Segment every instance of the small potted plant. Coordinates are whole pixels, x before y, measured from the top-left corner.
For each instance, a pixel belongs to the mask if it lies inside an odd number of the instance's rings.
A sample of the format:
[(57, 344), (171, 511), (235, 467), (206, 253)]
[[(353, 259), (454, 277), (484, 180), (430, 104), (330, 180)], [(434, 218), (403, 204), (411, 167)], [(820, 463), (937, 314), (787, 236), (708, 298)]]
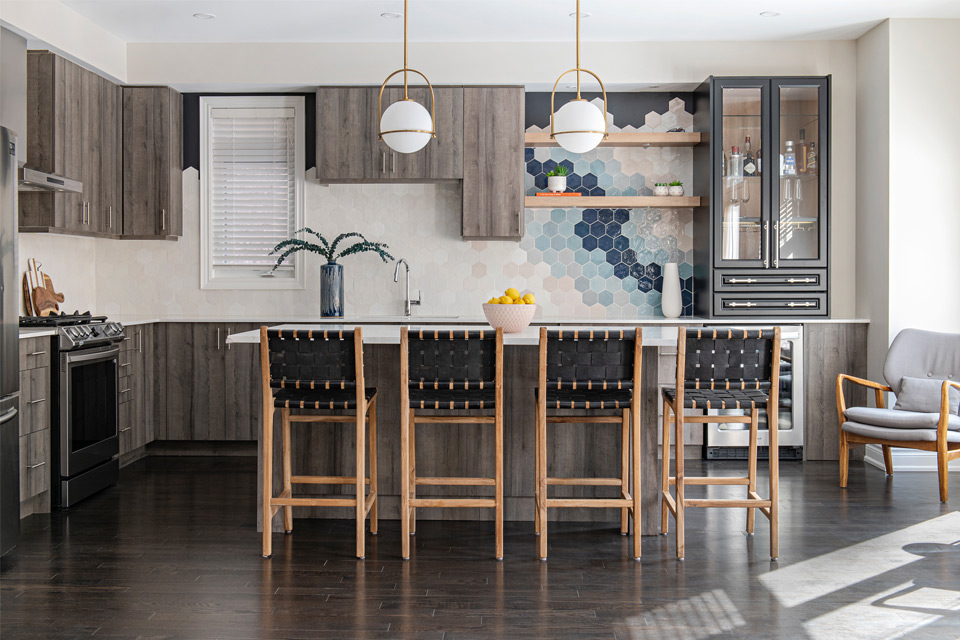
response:
[(569, 169), (565, 166), (561, 165), (557, 165), (554, 169), (547, 173), (547, 187), (548, 191), (556, 193), (566, 192), (567, 188), (567, 176), (569, 173)]
[(669, 187), (667, 183), (661, 183), (655, 183), (654, 188), (654, 196), (664, 197), (669, 195)]
[(669, 183), (669, 195), (676, 197), (683, 196), (684, 192), (683, 183), (678, 180), (674, 180)]

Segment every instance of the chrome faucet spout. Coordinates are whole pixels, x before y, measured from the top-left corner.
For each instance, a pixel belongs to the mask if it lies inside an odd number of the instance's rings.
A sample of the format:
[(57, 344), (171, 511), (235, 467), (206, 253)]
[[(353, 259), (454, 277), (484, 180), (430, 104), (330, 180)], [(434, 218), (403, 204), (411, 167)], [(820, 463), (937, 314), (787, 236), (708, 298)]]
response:
[(399, 282), (399, 278), (401, 265), (405, 267), (405, 287), (404, 310), (404, 316), (412, 316), (411, 309), (412, 305), (420, 305), (421, 303), (419, 296), (417, 300), (413, 301), (410, 297), (410, 269), (409, 265), (405, 259), (401, 258), (396, 263), (394, 278), (394, 282)]
[(401, 258), (396, 263), (394, 278), (394, 282), (399, 282), (399, 278), (401, 265), (405, 265), (408, 274), (409, 272), (409, 266), (405, 259)]

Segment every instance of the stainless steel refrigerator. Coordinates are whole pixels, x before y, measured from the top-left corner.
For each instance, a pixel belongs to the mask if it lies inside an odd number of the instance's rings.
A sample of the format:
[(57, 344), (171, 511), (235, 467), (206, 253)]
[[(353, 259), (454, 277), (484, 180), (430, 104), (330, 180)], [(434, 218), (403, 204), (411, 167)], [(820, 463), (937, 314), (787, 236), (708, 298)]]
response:
[(17, 178), (16, 137), (12, 131), (0, 126), (0, 556), (15, 547), (19, 528), (19, 386), (19, 300), (17, 282), (18, 263), (17, 256)]

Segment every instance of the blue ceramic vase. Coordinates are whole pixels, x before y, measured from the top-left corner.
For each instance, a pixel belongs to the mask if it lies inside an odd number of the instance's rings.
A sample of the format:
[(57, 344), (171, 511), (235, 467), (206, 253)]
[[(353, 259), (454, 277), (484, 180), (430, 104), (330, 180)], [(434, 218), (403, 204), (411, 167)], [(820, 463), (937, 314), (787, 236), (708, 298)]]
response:
[(321, 317), (344, 317), (344, 295), (343, 266), (335, 262), (329, 262), (321, 267), (321, 284), (320, 288), (321, 298)]

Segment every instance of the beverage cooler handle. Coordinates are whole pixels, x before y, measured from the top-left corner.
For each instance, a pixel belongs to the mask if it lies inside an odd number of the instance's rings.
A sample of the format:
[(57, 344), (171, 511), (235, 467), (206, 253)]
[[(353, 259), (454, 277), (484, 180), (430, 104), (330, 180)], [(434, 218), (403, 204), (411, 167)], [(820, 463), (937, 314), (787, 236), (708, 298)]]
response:
[(775, 236), (774, 245), (774, 257), (773, 262), (774, 268), (779, 268), (779, 223), (775, 222), (773, 226), (773, 235)]
[(763, 265), (766, 269), (769, 265), (770, 243), (770, 238), (768, 230), (768, 223), (764, 221), (763, 228), (763, 244), (764, 242), (763, 251)]

